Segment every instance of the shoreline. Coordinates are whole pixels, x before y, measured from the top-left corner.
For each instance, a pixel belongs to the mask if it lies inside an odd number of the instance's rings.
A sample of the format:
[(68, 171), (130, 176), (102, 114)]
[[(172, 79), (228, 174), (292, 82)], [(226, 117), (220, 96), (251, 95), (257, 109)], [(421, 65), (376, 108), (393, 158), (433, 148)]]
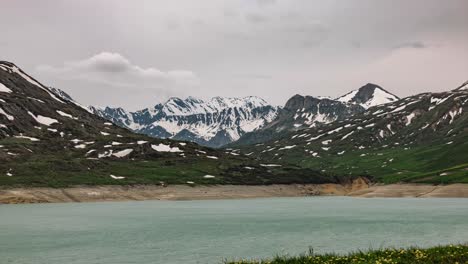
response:
[(344, 196), (368, 198), (398, 198), (407, 197), (430, 198), (468, 198), (468, 184), (433, 185), (425, 184), (392, 184), (388, 185), (374, 184), (373, 185), (362, 179), (357, 179), (351, 184), (346, 185), (334, 184), (319, 184), (259, 185), (222, 185), (202, 186), (172, 185), (165, 187), (157, 185), (113, 186), (79, 186), (64, 188), (36, 187), (12, 188), (0, 188), (0, 204), (49, 203), (80, 202), (127, 201), (162, 200), (170, 201), (185, 200), (205, 200), (228, 199), (286, 197), (327, 196)]

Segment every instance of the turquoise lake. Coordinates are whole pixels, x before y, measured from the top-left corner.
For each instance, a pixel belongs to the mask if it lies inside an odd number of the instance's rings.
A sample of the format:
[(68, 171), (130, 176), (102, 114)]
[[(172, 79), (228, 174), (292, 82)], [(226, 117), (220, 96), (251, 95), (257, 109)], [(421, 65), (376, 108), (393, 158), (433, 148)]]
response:
[(425, 247), (441, 244), (468, 242), (468, 199), (430, 199), (398, 198), (374, 199), (335, 197), (306, 197), (300, 198), (247, 199), (243, 200), (117, 202), (14, 205), (0, 205), (0, 263), (43, 264), (84, 264), (97, 263), (102, 264), (133, 263), (221, 263), (224, 258), (228, 259), (270, 257), (279, 254), (298, 254), (306, 252), (310, 246), (317, 252), (333, 252), (342, 253), (373, 248), (418, 246)]

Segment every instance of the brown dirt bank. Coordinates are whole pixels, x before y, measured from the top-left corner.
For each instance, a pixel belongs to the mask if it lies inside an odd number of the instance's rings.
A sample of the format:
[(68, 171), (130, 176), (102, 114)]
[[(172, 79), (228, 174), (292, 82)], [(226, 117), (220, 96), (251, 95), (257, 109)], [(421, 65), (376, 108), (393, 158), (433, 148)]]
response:
[(363, 179), (357, 179), (353, 184), (345, 185), (332, 184), (312, 185), (301, 185), (297, 184), (285, 185), (251, 186), (228, 185), (200, 186), (175, 185), (165, 187), (153, 185), (131, 186), (81, 186), (66, 188), (22, 188), (0, 189), (0, 204), (33, 203), (76, 202), (81, 202), (141, 200), (192, 200), (215, 199), (255, 198), (268, 197), (295, 197), (327, 195), (366, 197), (468, 197), (468, 184), (457, 184), (442, 186), (407, 184), (379, 185), (369, 186), (368, 182)]

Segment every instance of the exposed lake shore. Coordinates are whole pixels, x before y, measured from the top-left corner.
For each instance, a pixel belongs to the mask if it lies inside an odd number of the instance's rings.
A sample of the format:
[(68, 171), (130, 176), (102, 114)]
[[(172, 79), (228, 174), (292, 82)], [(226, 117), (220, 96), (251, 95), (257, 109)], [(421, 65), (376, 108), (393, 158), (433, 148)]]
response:
[(468, 184), (435, 185), (421, 184), (395, 184), (385, 185), (368, 183), (365, 179), (357, 179), (351, 184), (342, 185), (338, 184), (321, 184), (257, 185), (250, 186), (240, 185), (224, 185), (202, 186), (174, 185), (165, 186), (151, 185), (121, 186), (80, 186), (64, 188), (35, 187), (25, 188), (6, 188), (0, 189), (0, 204), (43, 203), (82, 202), (160, 200), (200, 200), (282, 197), (327, 196), (348, 196), (369, 198), (380, 197), (409, 197), (432, 198), (468, 198)]

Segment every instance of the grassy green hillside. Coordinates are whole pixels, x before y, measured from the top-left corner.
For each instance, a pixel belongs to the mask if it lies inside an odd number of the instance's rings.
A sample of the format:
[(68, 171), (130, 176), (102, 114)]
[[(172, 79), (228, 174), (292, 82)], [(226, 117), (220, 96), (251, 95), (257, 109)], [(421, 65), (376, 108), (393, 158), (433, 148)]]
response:
[[(163, 153), (147, 150), (149, 143), (138, 145), (134, 143), (124, 143), (118, 146), (112, 146), (115, 152), (131, 147), (134, 150), (129, 157), (120, 158), (113, 156), (102, 158), (93, 157), (86, 154), (90, 149), (74, 149), (74, 144), (60, 138), (41, 139), (38, 143), (26, 139), (9, 137), (0, 140), (0, 156), (5, 162), (0, 163), (0, 186), (38, 186), (61, 187), (76, 185), (108, 185), (159, 184), (163, 182), (167, 184), (244, 184), (248, 185), (284, 183), (322, 183), (329, 182), (338, 183), (348, 177), (339, 178), (327, 175), (316, 170), (291, 166), (271, 167), (257, 160), (241, 155), (201, 147), (192, 143), (184, 142), (184, 147), (180, 147), (183, 153)], [(104, 153), (108, 150), (109, 142), (117, 142), (110, 138), (95, 138), (92, 148)], [(138, 135), (113, 139), (122, 142), (134, 142), (138, 139), (145, 139)], [(173, 146), (180, 143), (168, 140), (158, 140), (147, 138), (148, 142), (154, 141)], [(115, 179), (112, 175), (120, 178)]]
[[(405, 182), (438, 184), (459, 183), (468, 183), (468, 137), (464, 136), (448, 141), (435, 141), (431, 144), (417, 145), (398, 145), (361, 149), (354, 149), (346, 150), (346, 146), (339, 150), (340, 155), (334, 152), (312, 156), (306, 153), (308, 146), (297, 146), (289, 150), (264, 152), (261, 157), (267, 162), (278, 162), (306, 168), (312, 168), (328, 174), (354, 177), (365, 176), (377, 182), (390, 183)], [(254, 152), (257, 147), (244, 148), (245, 152)]]

